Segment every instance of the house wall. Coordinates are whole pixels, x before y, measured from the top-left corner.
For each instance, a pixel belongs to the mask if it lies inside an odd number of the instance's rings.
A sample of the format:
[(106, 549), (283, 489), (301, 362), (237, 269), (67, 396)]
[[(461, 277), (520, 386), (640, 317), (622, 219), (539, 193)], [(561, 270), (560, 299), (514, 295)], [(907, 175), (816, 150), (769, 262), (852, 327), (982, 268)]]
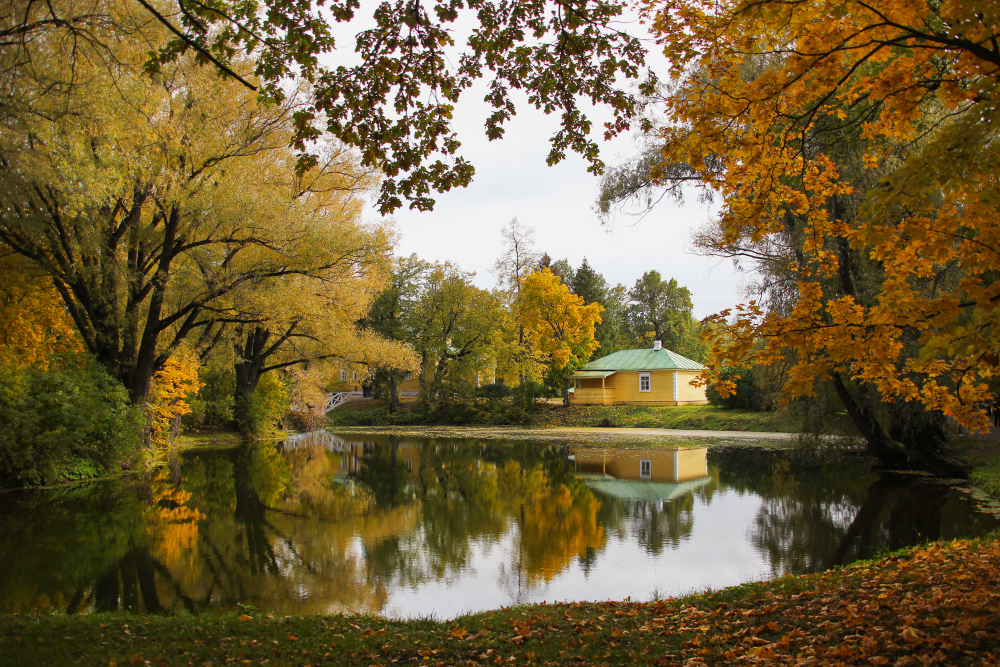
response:
[[(682, 482), (694, 479), (701, 479), (708, 476), (707, 457), (707, 448), (692, 448), (651, 451), (634, 451), (606, 453), (577, 450), (573, 451), (575, 460), (575, 468), (577, 473), (604, 474), (623, 480), (633, 480), (648, 479), (655, 482)], [(641, 477), (640, 461), (645, 459), (651, 461), (651, 475), (647, 478)]]
[(707, 403), (706, 386), (693, 386), (689, 383), (699, 375), (699, 371), (677, 371), (677, 396), (678, 404), (699, 403)]
[[(650, 392), (639, 392), (639, 371), (620, 371), (604, 379), (603, 387), (613, 390), (613, 404), (646, 405), (668, 406), (694, 404), (704, 404), (708, 402), (705, 387), (695, 387), (690, 385), (690, 381), (698, 375), (699, 371), (650, 371)], [(581, 389), (598, 389), (602, 387), (602, 378), (582, 378), (577, 381)], [(571, 397), (571, 403), (582, 404), (602, 403), (601, 399), (593, 398), (586, 400)], [(677, 392), (675, 398), (674, 387), (675, 372), (677, 381)]]
[(639, 392), (639, 373), (634, 371), (620, 371), (606, 379), (606, 386), (614, 388), (614, 404), (623, 404), (673, 405), (672, 371), (650, 371), (650, 392)]

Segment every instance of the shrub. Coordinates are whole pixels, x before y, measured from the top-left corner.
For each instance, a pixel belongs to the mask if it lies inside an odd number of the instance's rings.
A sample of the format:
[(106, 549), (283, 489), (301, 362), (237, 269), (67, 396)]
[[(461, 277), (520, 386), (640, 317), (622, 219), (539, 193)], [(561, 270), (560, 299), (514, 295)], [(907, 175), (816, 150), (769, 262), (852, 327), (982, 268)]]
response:
[(729, 408), (741, 408), (761, 411), (774, 409), (773, 393), (760, 378), (757, 369), (727, 367), (722, 370), (721, 379), (736, 382), (736, 392), (723, 398), (712, 383), (707, 388), (707, 398), (711, 404)]
[(186, 427), (192, 428), (207, 427), (220, 429), (230, 426), (234, 419), (235, 373), (231, 365), (215, 367), (203, 366), (199, 373), (199, 379), (203, 384), (196, 397), (190, 399), (191, 412), (183, 416), (183, 422)]
[(511, 389), (505, 385), (500, 383), (494, 383), (485, 385), (479, 388), (477, 392), (477, 396), (489, 400), (495, 400), (508, 397), (511, 393)]
[(117, 469), (138, 451), (142, 424), (141, 412), (129, 406), (126, 390), (89, 357), (55, 360), (46, 371), (36, 367), (18, 369), (0, 367), (0, 483), (6, 486), (29, 486), (92, 477)]
[(239, 420), (239, 428), (246, 434), (253, 436), (263, 436), (279, 429), (282, 421), (290, 406), (289, 392), (277, 374), (272, 372), (262, 375), (256, 388), (247, 400), (247, 404)]

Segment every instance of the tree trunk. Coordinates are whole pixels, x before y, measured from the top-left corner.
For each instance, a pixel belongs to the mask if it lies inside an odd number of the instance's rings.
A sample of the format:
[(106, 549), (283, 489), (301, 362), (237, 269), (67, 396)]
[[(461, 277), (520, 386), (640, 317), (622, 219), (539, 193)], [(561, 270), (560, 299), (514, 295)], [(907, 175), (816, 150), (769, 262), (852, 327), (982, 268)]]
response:
[(390, 395), (389, 412), (391, 413), (396, 411), (400, 405), (399, 401), (396, 376), (392, 371), (389, 371)]
[(855, 401), (839, 374), (832, 373), (833, 385), (850, 418), (866, 441), (869, 453), (876, 457), (883, 468), (899, 470), (921, 470), (945, 477), (968, 478), (967, 466), (947, 452), (947, 439), (940, 425), (915, 419), (900, 419), (900, 423), (907, 426), (894, 429), (891, 438), (868, 407)]
[(263, 353), (270, 336), (268, 332), (258, 327), (254, 327), (246, 336), (243, 341), (238, 341), (235, 345), (235, 361), (234, 365), (235, 377), (234, 404), (234, 413), (237, 423), (244, 424), (249, 415), (249, 408), (250, 398), (259, 382), (265, 360)]

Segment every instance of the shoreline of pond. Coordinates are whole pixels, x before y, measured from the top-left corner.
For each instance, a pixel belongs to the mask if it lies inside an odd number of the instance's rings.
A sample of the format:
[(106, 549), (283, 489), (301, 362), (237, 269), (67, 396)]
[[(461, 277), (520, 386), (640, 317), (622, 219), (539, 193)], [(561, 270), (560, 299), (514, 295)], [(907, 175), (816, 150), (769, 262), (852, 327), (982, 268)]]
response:
[(845, 436), (812, 436), (808, 434), (776, 432), (703, 430), (653, 428), (582, 427), (470, 426), (434, 425), (424, 426), (347, 426), (331, 425), (323, 429), (330, 433), (359, 434), (423, 438), (465, 438), (485, 440), (527, 440), (546, 444), (603, 445), (632, 445), (646, 447), (706, 446), (735, 445), (785, 449), (803, 446), (835, 446), (839, 449), (852, 450), (863, 446), (858, 439)]
[(0, 659), (8, 666), (142, 664), (172, 665), (237, 663), (270, 665), (333, 664), (355, 666), (402, 664), (452, 665), (565, 664), (723, 665), (762, 661), (786, 664), (802, 659), (822, 665), (824, 660), (906, 665), (945, 659), (951, 664), (981, 664), (981, 656), (996, 650), (1000, 634), (1000, 616), (994, 612), (1000, 599), (1000, 540), (995, 533), (979, 539), (932, 543), (817, 574), (790, 576), (674, 598), (644, 602), (618, 601), (541, 604), (509, 607), (442, 620), (427, 618), (397, 620), (361, 615), (274, 616), (246, 608), (243, 613), (220, 615), (165, 614), (148, 616), (122, 613), (77, 615), (27, 614), (0, 616)]

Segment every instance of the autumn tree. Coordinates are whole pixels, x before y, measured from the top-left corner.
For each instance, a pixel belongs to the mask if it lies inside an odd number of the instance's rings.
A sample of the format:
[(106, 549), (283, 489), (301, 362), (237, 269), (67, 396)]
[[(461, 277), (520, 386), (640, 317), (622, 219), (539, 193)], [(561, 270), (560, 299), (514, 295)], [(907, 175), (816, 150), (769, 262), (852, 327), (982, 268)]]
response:
[[(451, 263), (430, 263), (413, 256), (397, 260), (390, 286), (376, 300), (366, 319), (366, 324), (374, 330), (410, 345), (417, 356), (416, 372), (425, 409), (434, 411), (449, 401), (469, 398), (474, 387), (492, 382), (497, 366), (496, 346), (506, 310), (500, 296), (472, 285), (472, 275)], [(388, 382), (391, 393), (400, 379), (395, 371), (404, 370), (404, 365), (380, 369), (393, 374), (381, 378)]]
[[(296, 157), (288, 145), (294, 131), (295, 97), (280, 105), (262, 103), (254, 92), (184, 57), (154, 75), (155, 86), (141, 67), (149, 52), (131, 40), (113, 43), (114, 30), (108, 27), (106, 48), (115, 60), (49, 59), (36, 63), (29, 73), (17, 66), (4, 72), (3, 86), (31, 88), (42, 75), (57, 81), (75, 76), (80, 82), (65, 100), (65, 114), (40, 115), (12, 120), (0, 139), (0, 196), (5, 214), (0, 220), (0, 240), (52, 281), (87, 350), (128, 390), (133, 405), (145, 405), (153, 375), (184, 344), (203, 352), (220, 343), (237, 326), (265, 327), (279, 319), (286, 328), (294, 317), (287, 295), (270, 311), (245, 306), (279, 284), (298, 285), (297, 304), (336, 288), (345, 312), (359, 309), (350, 300), (364, 301), (366, 289), (353, 289), (341, 281), (357, 275), (358, 267), (342, 268), (351, 252), (353, 219), (331, 211), (345, 205), (370, 176), (337, 151), (323, 153), (327, 160), (306, 171), (295, 173)], [(133, 28), (154, 46), (166, 37), (133, 20)]]
[[(412, 371), (417, 364), (410, 346), (359, 325), (388, 280), (391, 244), (387, 229), (360, 224), (363, 190), (341, 176), (357, 169), (350, 156), (341, 153), (327, 160), (328, 167), (309, 184), (309, 190), (296, 197), (301, 203), (299, 226), (301, 235), (292, 252), (285, 248), (278, 249), (285, 259), (285, 274), (244, 283), (231, 297), (231, 308), (239, 316), (230, 324), (227, 337), (234, 349), (236, 419), (242, 422), (250, 398), (263, 374), (295, 367), (299, 390), (298, 412), (321, 416), (326, 396), (325, 388), (344, 366), (366, 369), (396, 367)], [(314, 391), (308, 391), (305, 385), (313, 385)]]
[[(975, 3), (876, 2), (726, 3), (708, 8), (687, 0), (667, 0), (648, 7), (667, 54), (684, 54), (671, 71), (677, 83), (665, 102), (668, 123), (660, 133), (663, 164), (688, 164), (722, 199), (720, 242), (752, 246), (780, 236), (794, 226), (802, 240), (790, 265), (796, 293), (788, 311), (769, 311), (756, 301), (715, 318), (714, 365), (769, 364), (792, 357), (786, 385), (788, 396), (812, 395), (817, 379), (832, 382), (871, 449), (887, 465), (961, 474), (961, 468), (948, 459), (940, 424), (946, 417), (975, 428), (986, 424), (981, 405), (992, 402), (997, 343), (996, 313), (1000, 284), (995, 273), (998, 226), (996, 127), (1000, 113), (994, 101), (1000, 72), (997, 9)], [(853, 401), (851, 384), (874, 395), (889, 412), (940, 415), (917, 428), (893, 434), (891, 424)], [(848, 165), (835, 153), (835, 135), (854, 132), (865, 143), (854, 160), (869, 178), (842, 178)], [(876, 269), (875, 291), (868, 295), (858, 293), (862, 267)], [(845, 206), (856, 193), (863, 196), (855, 211)], [(858, 183), (875, 181), (859, 193)]]
[[(110, 61), (110, 44), (128, 42), (143, 54), (143, 68), (150, 73), (169, 72), (179, 59), (195, 59), (269, 101), (283, 103), (287, 94), (286, 82), (297, 77), (312, 84), (308, 104), (297, 112), (293, 145), (302, 152), (301, 167), (313, 165), (315, 156), (307, 144), (322, 133), (357, 149), (363, 165), (385, 173), (378, 205), (385, 214), (410, 201), (413, 208), (432, 208), (430, 193), (467, 185), (474, 175), (474, 167), (458, 154), (460, 143), (452, 126), (453, 104), (480, 78), (492, 81), (485, 99), (493, 109), (485, 124), (489, 139), (501, 138), (516, 108), (510, 91), (525, 90), (531, 106), (560, 118), (560, 127), (552, 137), (548, 164), (559, 163), (570, 149), (584, 156), (595, 173), (603, 168), (588, 116), (577, 102), (580, 97), (609, 108), (613, 116), (604, 129), (609, 136), (627, 129), (638, 109), (638, 99), (622, 85), (642, 75), (645, 53), (641, 40), (618, 29), (622, 5), (605, 0), (579, 5), (545, 1), (514, 4), (489, 1), (468, 5), (442, 0), (426, 5), (397, 0), (380, 5), (371, 17), (373, 25), (356, 35), (354, 65), (327, 65), (337, 61), (334, 23), (350, 23), (361, 6), (358, 0), (339, 0), (320, 6), (308, 0), (268, 0), (262, 3), (220, 0), (208, 6), (198, 0), (50, 0), (17, 0), (0, 17), (0, 45), (4, 46), (3, 72), (16, 68), (31, 72), (34, 65), (54, 56), (71, 66), (91, 56)], [(30, 93), (18, 98), (18, 106), (30, 116), (39, 97), (61, 97), (76, 79), (70, 74), (56, 78), (37, 76)], [(169, 38), (148, 45), (133, 23), (157, 24)], [(469, 13), (474, 15), (463, 46), (458, 46), (454, 29)], [(242, 63), (248, 56), (254, 60), (249, 70)]]
[[(375, 299), (362, 322), (362, 326), (384, 338), (399, 341), (410, 341), (410, 323), (419, 290), (419, 278), (429, 265), (414, 254), (407, 257), (395, 258), (392, 263), (389, 281)], [(399, 406), (398, 385), (413, 371), (394, 364), (392, 365), (377, 365), (373, 368), (372, 383), (378, 396), (388, 391), (390, 411), (395, 411)]]
[(602, 306), (596, 302), (586, 305), (581, 297), (572, 293), (550, 270), (544, 269), (530, 274), (524, 281), (519, 310), (519, 320), (531, 342), (547, 359), (546, 383), (553, 392), (562, 390), (565, 399), (564, 376), (587, 361), (599, 345), (594, 337), (594, 326), (601, 321)]
[(42, 272), (35, 270), (24, 258), (3, 249), (0, 244), (0, 365), (15, 367), (35, 365), (45, 368), (53, 357), (82, 351), (82, 346), (79, 337), (58, 293), (47, 276)]
[(502, 252), (494, 264), (492, 271), (496, 278), (497, 288), (506, 294), (511, 304), (517, 300), (523, 283), (527, 276), (541, 265), (543, 253), (538, 252), (535, 243), (535, 228), (523, 224), (516, 218), (512, 218), (501, 231)]

